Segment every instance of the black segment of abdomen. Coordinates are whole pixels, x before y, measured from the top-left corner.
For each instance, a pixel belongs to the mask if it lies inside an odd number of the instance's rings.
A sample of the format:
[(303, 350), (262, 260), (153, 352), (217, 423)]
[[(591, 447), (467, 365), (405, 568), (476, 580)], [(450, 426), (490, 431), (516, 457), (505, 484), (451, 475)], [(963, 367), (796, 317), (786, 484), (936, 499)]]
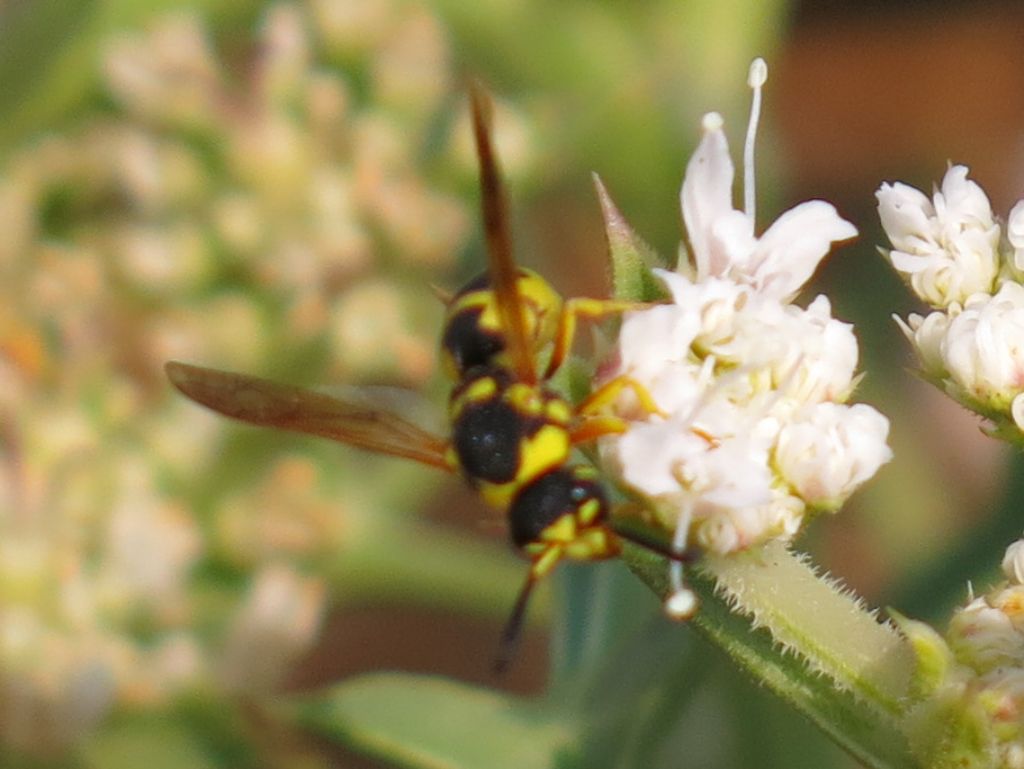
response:
[(467, 308), (451, 318), (446, 327), (442, 339), (442, 346), (450, 355), (458, 372), (464, 373), (475, 367), (482, 367), (488, 365), (494, 357), (505, 349), (505, 341), (501, 334), (483, 329), (479, 322), (484, 308)]
[(572, 468), (563, 467), (547, 472), (522, 488), (513, 501), (508, 512), (510, 534), (513, 542), (518, 548), (537, 540), (545, 529), (563, 515), (573, 513), (589, 500), (597, 500), (602, 509), (596, 519), (604, 519), (608, 506), (607, 497), (599, 484), (594, 480), (578, 477)]
[(471, 403), (466, 405), (456, 419), (453, 428), (452, 442), (464, 473), (472, 481), (476, 480), (499, 484), (514, 480), (520, 464), (521, 439), (535, 432), (539, 426), (538, 421), (525, 416), (496, 396), (480, 403)]

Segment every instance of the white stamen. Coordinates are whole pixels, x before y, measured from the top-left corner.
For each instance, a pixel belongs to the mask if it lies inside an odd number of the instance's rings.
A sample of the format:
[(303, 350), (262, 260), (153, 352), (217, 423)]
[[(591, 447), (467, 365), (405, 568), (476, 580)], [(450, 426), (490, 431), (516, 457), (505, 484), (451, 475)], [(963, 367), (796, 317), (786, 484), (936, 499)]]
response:
[(698, 609), (699, 602), (695, 593), (688, 588), (683, 587), (668, 596), (665, 600), (663, 607), (666, 614), (670, 619), (677, 620), (686, 620), (692, 618)]
[(763, 58), (758, 57), (751, 63), (748, 75), (748, 86), (753, 90), (751, 109), (744, 149), (744, 212), (753, 222), (756, 213), (755, 200), (754, 152), (757, 130), (761, 108), (762, 88), (767, 78), (767, 65)]
[[(663, 608), (667, 616), (672, 619), (681, 620), (689, 619), (696, 612), (699, 602), (696, 594), (685, 585), (683, 564), (681, 560), (673, 560), (670, 565), (669, 578), (671, 586), (671, 592), (664, 601)], [(680, 558), (685, 555), (688, 539), (690, 524), (692, 520), (693, 506), (691, 500), (683, 503), (676, 523), (676, 527), (672, 543), (672, 552)]]

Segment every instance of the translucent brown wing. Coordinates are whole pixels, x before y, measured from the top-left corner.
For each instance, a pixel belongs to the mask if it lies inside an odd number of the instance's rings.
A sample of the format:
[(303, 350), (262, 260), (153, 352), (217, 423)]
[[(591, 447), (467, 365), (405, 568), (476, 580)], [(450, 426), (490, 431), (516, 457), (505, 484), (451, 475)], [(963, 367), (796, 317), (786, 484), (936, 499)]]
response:
[(536, 373), (527, 338), (521, 301), (517, 287), (518, 270), (514, 260), (507, 200), (493, 147), (490, 130), (492, 103), (482, 86), (474, 82), (470, 86), (473, 126), (480, 166), (481, 200), (489, 261), (489, 272), (508, 352), (517, 378), (526, 383), (536, 383)]
[(252, 424), (321, 436), (370, 451), (408, 459), (449, 471), (454, 470), (445, 459), (447, 441), (418, 427), (390, 412), (318, 392), (242, 374), (221, 371), (177, 362), (168, 362), (165, 367), (167, 375), (176, 388), (189, 398), (223, 415)]

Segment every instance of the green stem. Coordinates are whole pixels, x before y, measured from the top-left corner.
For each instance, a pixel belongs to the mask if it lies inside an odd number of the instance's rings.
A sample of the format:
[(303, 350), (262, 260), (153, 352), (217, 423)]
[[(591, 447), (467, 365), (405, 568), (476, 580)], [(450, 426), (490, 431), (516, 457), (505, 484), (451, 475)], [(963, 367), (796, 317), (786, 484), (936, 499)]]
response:
[[(891, 625), (881, 623), (860, 602), (814, 572), (805, 557), (787, 551), (782, 545), (772, 544), (760, 550), (740, 556), (705, 558), (689, 581), (703, 602), (693, 625), (757, 679), (811, 719), (834, 740), (869, 767), (899, 769), (917, 766), (908, 746), (903, 720), (903, 704), (909, 695), (913, 660), (911, 649)], [(633, 548), (626, 553), (627, 564), (660, 596), (669, 590), (665, 561)]]

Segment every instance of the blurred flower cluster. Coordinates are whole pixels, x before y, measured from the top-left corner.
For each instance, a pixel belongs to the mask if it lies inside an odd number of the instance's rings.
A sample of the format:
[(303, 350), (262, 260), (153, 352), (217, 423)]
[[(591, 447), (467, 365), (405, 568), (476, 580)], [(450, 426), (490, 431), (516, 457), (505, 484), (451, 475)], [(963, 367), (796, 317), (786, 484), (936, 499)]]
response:
[(1002, 564), (1005, 581), (983, 595), (971, 598), (967, 604), (954, 613), (944, 639), (922, 623), (902, 619), (901, 627), (914, 644), (918, 659), (917, 684), (920, 701), (913, 715), (918, 739), (932, 751), (928, 765), (944, 766), (1016, 768), (1024, 765), (1024, 542), (1022, 538), (1007, 548)]
[(675, 547), (681, 553), (691, 544), (714, 554), (729, 554), (775, 539), (790, 540), (810, 513), (836, 510), (858, 486), (871, 477), (892, 455), (886, 444), (888, 420), (868, 405), (847, 403), (856, 383), (857, 343), (850, 325), (832, 318), (828, 298), (819, 295), (804, 309), (792, 301), (834, 242), (852, 238), (857, 231), (825, 201), (806, 202), (781, 215), (761, 236), (754, 235), (753, 211), (734, 210), (732, 199), (734, 169), (719, 114), (705, 116), (703, 140), (688, 164), (681, 194), (682, 210), (694, 262), (682, 272), (657, 271), (673, 302), (627, 315), (621, 328), (616, 363), (608, 375), (627, 377), (648, 390), (662, 413), (647, 413), (636, 404), (620, 403), (621, 414), (632, 421), (628, 433), (603, 440), (602, 456), (622, 483), (646, 501), (662, 527), (675, 532)]
[(306, 454), (275, 456), (268, 471), (232, 468), (223, 445), (231, 435), (221, 423), (170, 393), (160, 370), (163, 360), (180, 357), (253, 372), (303, 368), (311, 381), (373, 377), (415, 385), (433, 373), (435, 327), (441, 313), (425, 284), (441, 278), (465, 242), (472, 218), (453, 191), (464, 179), (428, 175), (431, 152), (454, 150), (450, 112), (453, 85), (445, 33), (434, 16), (417, 2), (313, 0), (271, 8), (255, 38), (221, 53), (201, 19), (185, 13), (160, 20), (147, 33), (123, 34), (104, 48), (105, 109), (12, 155), (0, 172), (0, 623), (0, 744), (30, 752), (57, 752), (90, 731), (113, 706), (159, 705), (198, 687), (225, 695), (266, 691), (279, 685), (296, 659), (316, 638), (328, 594), (322, 571), (350, 533), (352, 502), (337, 499), (336, 473)]
[(996, 431), (1019, 443), (1024, 429), (1024, 209), (1024, 200), (1014, 205), (1003, 230), (984, 191), (969, 178), (966, 166), (952, 166), (931, 199), (920, 191), (902, 183), (883, 184), (877, 193), (879, 216), (893, 248), (882, 252), (920, 298), (934, 309), (926, 315), (912, 314), (905, 320), (896, 320), (915, 349), (923, 376), (966, 407), (992, 420)]

